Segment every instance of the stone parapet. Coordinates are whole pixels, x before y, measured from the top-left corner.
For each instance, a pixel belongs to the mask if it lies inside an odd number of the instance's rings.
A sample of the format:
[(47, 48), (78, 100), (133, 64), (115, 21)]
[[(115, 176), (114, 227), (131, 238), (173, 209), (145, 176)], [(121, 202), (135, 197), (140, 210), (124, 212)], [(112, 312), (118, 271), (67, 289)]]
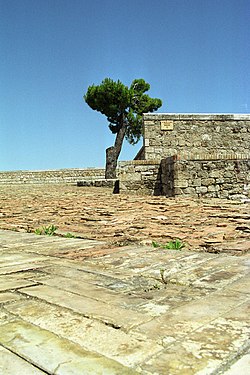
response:
[(144, 114), (144, 151), (145, 159), (155, 159), (160, 160), (166, 157), (177, 154), (207, 155), (211, 154), (244, 154), (250, 151), (250, 114)]
[(117, 176), (120, 182), (120, 190), (121, 192), (141, 194), (160, 195), (161, 191), (160, 178), (160, 162), (156, 160), (133, 160), (135, 161), (119, 162), (118, 168), (118, 172)]
[(247, 120), (245, 121), (250, 121), (250, 114), (234, 114), (212, 113), (179, 113), (181, 114), (175, 113), (147, 113), (143, 115), (144, 121), (148, 121), (167, 120), (211, 120), (209, 121), (215, 120), (219, 120), (224, 121), (229, 120), (240, 121)]
[(222, 198), (248, 200), (250, 199), (250, 155), (243, 155), (239, 158), (233, 158), (231, 154), (215, 159), (214, 157), (200, 158), (186, 158), (176, 155), (162, 160), (161, 165), (161, 180), (162, 194), (168, 196), (186, 196), (212, 198)]
[(86, 168), (84, 169), (68, 169), (52, 170), (30, 171), (14, 171), (0, 172), (0, 184), (41, 184), (76, 184), (80, 180), (89, 179), (87, 180), (96, 179), (103, 179), (105, 175), (105, 170), (102, 168)]
[(194, 153), (187, 154), (183, 153), (178, 155), (174, 155), (173, 158), (177, 160), (194, 160), (198, 161), (198, 160), (202, 161), (202, 160), (206, 161), (207, 160), (245, 160), (250, 159), (250, 153), (246, 153), (242, 154), (238, 153), (223, 153), (225, 154), (217, 153), (212, 153), (206, 154), (208, 153), (192, 154)]

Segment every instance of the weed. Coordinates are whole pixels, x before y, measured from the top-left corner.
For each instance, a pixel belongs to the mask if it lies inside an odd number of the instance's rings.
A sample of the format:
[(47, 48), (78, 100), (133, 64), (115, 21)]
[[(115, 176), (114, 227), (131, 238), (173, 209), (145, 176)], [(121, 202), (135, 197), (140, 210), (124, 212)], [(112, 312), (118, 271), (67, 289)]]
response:
[(76, 236), (70, 233), (67, 233), (63, 236), (66, 238), (76, 238)]
[(174, 241), (167, 242), (169, 243), (165, 245), (165, 248), (168, 249), (176, 250), (180, 250), (185, 247), (185, 244), (181, 241), (178, 239), (177, 239)]
[(159, 242), (152, 241), (152, 246), (155, 248), (162, 247), (161, 244), (157, 243)]
[(180, 250), (185, 247), (185, 243), (178, 239), (170, 241), (167, 244), (163, 245), (159, 243), (154, 241), (152, 242), (152, 246), (155, 248), (160, 248), (174, 250)]
[(40, 228), (35, 229), (34, 233), (38, 235), (45, 235), (52, 236), (54, 235), (56, 230), (57, 230), (57, 227), (53, 225), (49, 225), (48, 227), (44, 226)]

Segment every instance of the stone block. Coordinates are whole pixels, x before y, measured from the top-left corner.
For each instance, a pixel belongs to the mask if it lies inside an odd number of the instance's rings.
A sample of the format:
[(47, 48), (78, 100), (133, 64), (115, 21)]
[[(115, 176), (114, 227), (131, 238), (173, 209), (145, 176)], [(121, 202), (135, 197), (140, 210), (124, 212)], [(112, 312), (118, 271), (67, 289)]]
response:
[(184, 190), (181, 188), (175, 186), (174, 191), (174, 195), (184, 195)]
[(195, 188), (191, 187), (189, 187), (184, 189), (183, 188), (183, 192), (185, 195), (194, 196), (196, 195), (196, 191)]
[(188, 181), (186, 180), (176, 180), (175, 185), (176, 188), (187, 188), (188, 186)]
[(200, 187), (196, 187), (196, 192), (199, 194), (203, 194), (207, 193), (208, 189), (206, 186), (202, 186)]
[(218, 185), (212, 185), (208, 186), (208, 192), (216, 192), (220, 190)]
[(224, 179), (222, 178), (216, 178), (215, 181), (216, 184), (223, 184), (224, 183)]
[(198, 178), (191, 180), (189, 184), (191, 185), (189, 186), (197, 186), (195, 187), (200, 186), (201, 186), (201, 178)]
[(214, 183), (216, 181), (212, 178), (208, 178), (206, 179), (202, 179), (201, 181), (201, 185), (204, 186), (208, 186)]
[(210, 173), (210, 177), (213, 178), (220, 178), (222, 173), (221, 171), (217, 170), (212, 170)]

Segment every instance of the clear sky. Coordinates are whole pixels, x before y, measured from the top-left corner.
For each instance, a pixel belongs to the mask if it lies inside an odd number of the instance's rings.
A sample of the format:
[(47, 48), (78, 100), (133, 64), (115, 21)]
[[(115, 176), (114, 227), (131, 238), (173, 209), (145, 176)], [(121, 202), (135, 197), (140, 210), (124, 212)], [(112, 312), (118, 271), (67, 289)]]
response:
[[(162, 99), (163, 105), (158, 112), (184, 112), (249, 113), (250, 103), (250, 0), (0, 0), (0, 170), (75, 168), (105, 165), (105, 149), (114, 143), (114, 135), (109, 131), (106, 117), (89, 108), (82, 98), (90, 84), (99, 84), (105, 78), (119, 79), (128, 86), (134, 78), (143, 78), (152, 85), (148, 95)], [(128, 160), (134, 157), (141, 145), (133, 146), (125, 143), (120, 160)]]

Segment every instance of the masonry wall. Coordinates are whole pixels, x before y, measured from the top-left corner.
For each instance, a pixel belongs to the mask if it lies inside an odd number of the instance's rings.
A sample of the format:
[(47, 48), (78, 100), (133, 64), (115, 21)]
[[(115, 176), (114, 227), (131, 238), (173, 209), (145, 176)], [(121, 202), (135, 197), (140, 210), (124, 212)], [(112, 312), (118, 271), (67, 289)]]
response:
[(231, 153), (244, 154), (250, 152), (250, 115), (228, 114), (229, 115), (221, 114), (144, 114), (144, 153), (146, 161), (154, 159), (161, 160), (164, 158), (178, 154), (179, 155), (199, 154), (211, 153), (224, 155)]
[(250, 199), (250, 155), (226, 155), (217, 157), (212, 155), (208, 155), (184, 158), (185, 157), (175, 156), (164, 159), (161, 163), (161, 178), (162, 194), (168, 196), (186, 196), (212, 198), (245, 199)]
[(120, 184), (120, 192), (131, 193), (153, 195), (161, 195), (160, 166), (160, 161), (151, 160), (134, 160), (132, 161), (125, 161), (119, 162), (119, 166), (117, 176), (119, 180)]
[(89, 180), (96, 179), (94, 180), (104, 179), (105, 174), (105, 170), (101, 168), (87, 168), (85, 169), (65, 169), (55, 170), (33, 171), (18, 171), (4, 172), (0, 172), (0, 185), (3, 184), (54, 184), (60, 183), (63, 184), (76, 184), (80, 180)]
[[(238, 198), (249, 199), (250, 173), (250, 115), (225, 114), (144, 114), (144, 145), (138, 154), (136, 158), (142, 160), (137, 160), (125, 162), (119, 162), (117, 173), (117, 179), (120, 183), (120, 191), (128, 193), (132, 192), (142, 194), (173, 196), (213, 197), (234, 199)], [(42, 184), (58, 183), (77, 184), (81, 186), (95, 186), (116, 187), (117, 180), (105, 180), (105, 171), (101, 168), (88, 168), (84, 169), (67, 169), (44, 171), (28, 171), (0, 172), (0, 184), (19, 184), (23, 183)]]

